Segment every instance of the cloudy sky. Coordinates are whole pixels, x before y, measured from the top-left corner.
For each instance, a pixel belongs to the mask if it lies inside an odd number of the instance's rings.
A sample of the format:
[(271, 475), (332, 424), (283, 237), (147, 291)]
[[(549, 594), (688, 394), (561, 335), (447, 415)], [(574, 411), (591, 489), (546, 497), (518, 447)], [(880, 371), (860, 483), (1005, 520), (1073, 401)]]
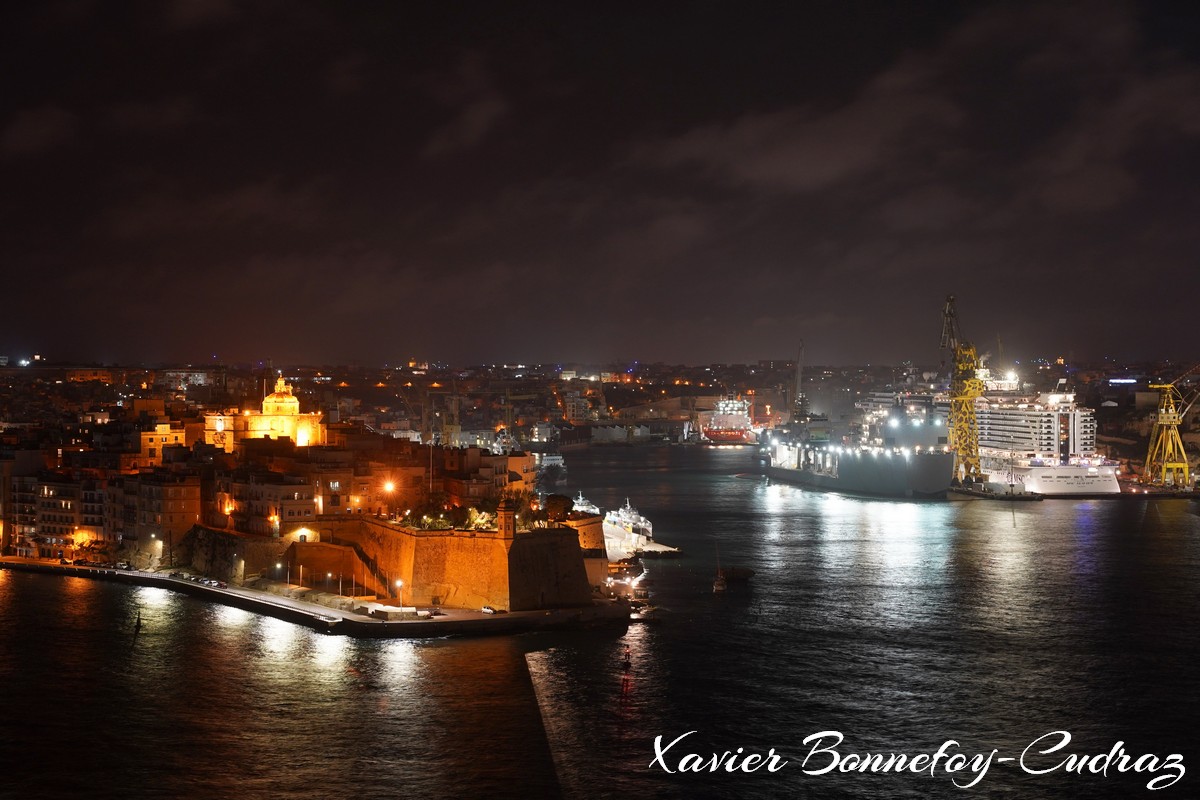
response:
[(803, 338), (810, 363), (936, 362), (945, 295), (954, 293), (965, 338), (1008, 359), (1200, 357), (1200, 13), (1189, 3), (903, 3), (849, 2), (463, 3), (182, 0), (109, 3), (73, 1), (6, 4), (0, 15), (0, 201), (4, 310), (0, 317), (0, 354), (87, 360), (394, 364), (414, 357), (460, 364), (494, 361), (738, 361), (792, 357)]

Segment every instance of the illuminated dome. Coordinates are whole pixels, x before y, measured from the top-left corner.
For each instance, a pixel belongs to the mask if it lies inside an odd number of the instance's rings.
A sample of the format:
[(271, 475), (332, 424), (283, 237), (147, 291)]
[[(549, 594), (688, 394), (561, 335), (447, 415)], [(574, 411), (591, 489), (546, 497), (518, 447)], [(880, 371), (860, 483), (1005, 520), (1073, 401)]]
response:
[(299, 402), (292, 392), (292, 385), (286, 384), (281, 374), (276, 383), (275, 391), (263, 399), (262, 410), (263, 415), (280, 416), (299, 415)]

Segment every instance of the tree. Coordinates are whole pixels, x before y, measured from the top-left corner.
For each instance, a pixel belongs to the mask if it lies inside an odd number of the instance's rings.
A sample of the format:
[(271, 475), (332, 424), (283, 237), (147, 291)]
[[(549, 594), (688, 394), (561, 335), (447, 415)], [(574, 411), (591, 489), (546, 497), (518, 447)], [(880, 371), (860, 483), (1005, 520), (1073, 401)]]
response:
[(546, 499), (544, 503), (544, 508), (549, 521), (557, 523), (567, 518), (567, 517), (573, 509), (574, 501), (570, 497), (558, 494), (551, 494)]

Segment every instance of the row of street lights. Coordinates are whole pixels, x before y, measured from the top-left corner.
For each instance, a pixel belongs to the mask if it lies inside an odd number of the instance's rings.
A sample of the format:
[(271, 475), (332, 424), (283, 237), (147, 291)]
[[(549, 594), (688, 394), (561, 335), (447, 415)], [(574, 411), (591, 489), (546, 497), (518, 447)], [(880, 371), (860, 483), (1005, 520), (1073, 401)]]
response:
[[(403, 604), (403, 589), (404, 583), (402, 579), (396, 579), (394, 583), (397, 591), (397, 598), (401, 600), (401, 604)], [(341, 595), (343, 591), (343, 574), (339, 572), (338, 577), (338, 594)], [(291, 586), (290, 576), (291, 562), (287, 562), (286, 583)], [(299, 583), (303, 587), (303, 564), (299, 565)], [(326, 587), (328, 591), (333, 572), (327, 572), (326, 581)], [(284, 567), (283, 562), (277, 562), (275, 566), (277, 575)]]

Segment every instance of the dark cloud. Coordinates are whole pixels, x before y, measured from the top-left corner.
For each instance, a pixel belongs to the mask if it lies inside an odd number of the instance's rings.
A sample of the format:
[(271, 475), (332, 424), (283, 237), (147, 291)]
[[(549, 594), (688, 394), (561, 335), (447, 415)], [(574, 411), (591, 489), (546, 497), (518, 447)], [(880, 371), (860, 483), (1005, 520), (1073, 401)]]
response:
[(424, 155), (437, 156), (478, 145), (510, 111), (510, 104), (495, 87), (481, 56), (476, 53), (468, 53), (462, 57), (455, 72), (427, 76), (421, 83), (432, 96), (453, 112), (453, 117), (435, 130), (424, 149)]
[(367, 58), (359, 52), (338, 57), (327, 69), (324, 79), (325, 86), (332, 92), (336, 94), (352, 94), (362, 91), (365, 86), (365, 72), (367, 64)]
[(892, 158), (908, 148), (932, 146), (960, 121), (960, 114), (953, 103), (930, 87), (925, 70), (915, 63), (900, 64), (876, 78), (849, 102), (831, 109), (803, 106), (747, 114), (729, 122), (705, 125), (669, 140), (639, 148), (638, 159), (647, 166), (697, 167), (715, 178), (738, 185), (790, 191), (815, 192), (888, 166)]
[(9, 157), (31, 155), (54, 149), (73, 140), (78, 133), (79, 121), (75, 114), (55, 105), (48, 105), (18, 112), (0, 133), (0, 152)]
[(305, 227), (321, 217), (321, 202), (314, 188), (285, 189), (276, 178), (238, 186), (196, 198), (188, 198), (166, 192), (145, 195), (130, 204), (115, 207), (106, 214), (102, 229), (113, 237), (127, 241), (195, 234), (210, 235), (242, 226), (267, 224), (296, 229)]
[(167, 0), (161, 4), (162, 13), (169, 27), (176, 29), (188, 29), (229, 22), (237, 15), (237, 8), (233, 0)]
[[(1148, 267), (1172, 289), (1187, 285), (1200, 243), (1195, 227), (1200, 139), (1200, 55), (1179, 9), (1100, 2), (1078, 4), (779, 4), (750, 13), (729, 3), (654, 6), (631, 20), (560, 5), (496, 7), (484, 15), (437, 4), (195, 3), (135, 5), (124, 16), (80, 6), (105, 35), (76, 35), (61, 13), (27, 14), (8, 64), (44, 66), (1, 101), (0, 150), (12, 174), (2, 208), (10, 220), (0, 256), (30, 274), (54, 274), (61, 291), (33, 282), (16, 287), (9, 336), (86, 356), (95, 343), (135, 358), (209, 351), (235, 359), (380, 361), (416, 355), (453, 361), (613, 359), (705, 361), (789, 357), (803, 337), (812, 361), (936, 361), (942, 300), (957, 294), (965, 332), (983, 342), (1002, 336), (1006, 354), (1189, 358), (1190, 337), (1158, 334), (1144, 319), (1185, 319), (1187, 292), (1139, 285)], [(136, 310), (147, 330), (46, 327), (40, 308), (72, 320), (94, 306)], [(179, 306), (197, 311), (196, 345), (179, 325)], [(131, 46), (126, 30), (158, 32)]]
[(119, 103), (110, 108), (106, 116), (106, 121), (111, 128), (117, 131), (150, 134), (159, 133), (192, 124), (203, 118), (195, 100), (187, 97), (175, 97), (153, 102), (125, 102)]

